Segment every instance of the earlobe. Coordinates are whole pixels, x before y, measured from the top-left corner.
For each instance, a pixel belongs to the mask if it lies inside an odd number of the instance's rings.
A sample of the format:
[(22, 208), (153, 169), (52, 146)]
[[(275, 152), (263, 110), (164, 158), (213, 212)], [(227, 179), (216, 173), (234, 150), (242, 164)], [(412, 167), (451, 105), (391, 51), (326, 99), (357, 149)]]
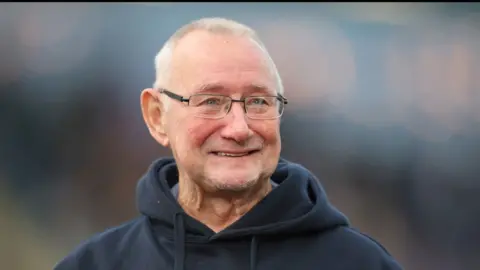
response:
[(164, 112), (162, 108), (161, 100), (157, 96), (155, 90), (151, 88), (148, 88), (143, 90), (141, 94), (140, 99), (142, 114), (143, 118), (152, 137), (159, 143), (165, 147), (168, 147), (169, 143), (167, 133), (165, 128), (166, 124)]

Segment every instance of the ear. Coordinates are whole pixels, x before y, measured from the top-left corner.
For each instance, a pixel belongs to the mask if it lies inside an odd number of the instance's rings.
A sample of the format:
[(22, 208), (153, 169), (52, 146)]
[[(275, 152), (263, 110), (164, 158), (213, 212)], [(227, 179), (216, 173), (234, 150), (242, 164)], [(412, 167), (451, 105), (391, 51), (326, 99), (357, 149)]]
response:
[(150, 88), (148, 88), (143, 90), (140, 97), (141, 107), (143, 118), (147, 126), (152, 137), (159, 143), (165, 147), (169, 147), (169, 142), (166, 131), (165, 111), (163, 106), (162, 101), (158, 96), (159, 94), (157, 90)]

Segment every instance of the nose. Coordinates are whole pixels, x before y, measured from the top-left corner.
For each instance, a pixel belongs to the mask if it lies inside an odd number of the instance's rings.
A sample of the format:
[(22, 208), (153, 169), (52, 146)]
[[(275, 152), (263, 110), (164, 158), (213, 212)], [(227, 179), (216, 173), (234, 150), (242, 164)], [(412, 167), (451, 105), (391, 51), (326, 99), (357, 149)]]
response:
[(235, 102), (231, 104), (231, 109), (228, 114), (224, 117), (224, 121), (226, 121), (226, 124), (221, 131), (221, 135), (223, 138), (233, 140), (240, 144), (245, 142), (252, 136), (253, 132), (248, 125), (246, 117), (242, 103), (235, 103)]

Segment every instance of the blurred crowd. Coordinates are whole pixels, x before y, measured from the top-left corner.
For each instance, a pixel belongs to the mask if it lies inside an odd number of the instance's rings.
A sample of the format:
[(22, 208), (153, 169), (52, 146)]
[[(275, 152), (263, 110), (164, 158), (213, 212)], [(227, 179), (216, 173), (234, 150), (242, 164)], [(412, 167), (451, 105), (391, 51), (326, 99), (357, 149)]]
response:
[(192, 20), (208, 16), (229, 17), (248, 24), (257, 30), (276, 62), (284, 81), (288, 103), (282, 122), (283, 157), (302, 164), (319, 176), (332, 202), (351, 219), (353, 225), (379, 239), (408, 270), (428, 269), (449, 270), (480, 269), (480, 235), (480, 168), (477, 164), (480, 150), (480, 4), (379, 3), (241, 4), (191, 4), (153, 3), (149, 4), (55, 3), (0, 3), (0, 122), (0, 268), (16, 270), (49, 269), (75, 246), (94, 233), (118, 224), (136, 216), (135, 193), (136, 182), (154, 159), (171, 154), (150, 137), (141, 117), (139, 93), (142, 89), (151, 86), (154, 80), (153, 58), (167, 38), (180, 26)]

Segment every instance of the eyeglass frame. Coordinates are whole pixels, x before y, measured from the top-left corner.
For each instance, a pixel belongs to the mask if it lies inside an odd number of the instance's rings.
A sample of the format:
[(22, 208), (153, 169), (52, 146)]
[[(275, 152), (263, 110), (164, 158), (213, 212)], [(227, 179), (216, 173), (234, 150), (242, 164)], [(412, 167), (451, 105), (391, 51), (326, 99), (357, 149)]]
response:
[(217, 94), (195, 94), (191, 95), (187, 98), (182, 96), (163, 88), (159, 88), (158, 90), (161, 94), (165, 94), (168, 97), (183, 103), (186, 102), (188, 107), (190, 104), (190, 100), (192, 96), (206, 95), (219, 96), (224, 97), (230, 100), (230, 105), (228, 109), (223, 116), (219, 117), (213, 117), (195, 116), (197, 117), (209, 119), (220, 119), (228, 115), (232, 107), (232, 103), (236, 102), (243, 103), (243, 109), (247, 117), (251, 119), (258, 120), (272, 120), (280, 118), (283, 114), (284, 110), (284, 105), (288, 104), (288, 100), (284, 96), (280, 94), (273, 96), (257, 96), (260, 97), (275, 97), (278, 101), (282, 102), (282, 111), (277, 117), (271, 118), (253, 118), (247, 114), (247, 107), (245, 103), (246, 99), (252, 97), (257, 97), (255, 96), (251, 96), (245, 97), (241, 99), (234, 99), (229, 96)]

